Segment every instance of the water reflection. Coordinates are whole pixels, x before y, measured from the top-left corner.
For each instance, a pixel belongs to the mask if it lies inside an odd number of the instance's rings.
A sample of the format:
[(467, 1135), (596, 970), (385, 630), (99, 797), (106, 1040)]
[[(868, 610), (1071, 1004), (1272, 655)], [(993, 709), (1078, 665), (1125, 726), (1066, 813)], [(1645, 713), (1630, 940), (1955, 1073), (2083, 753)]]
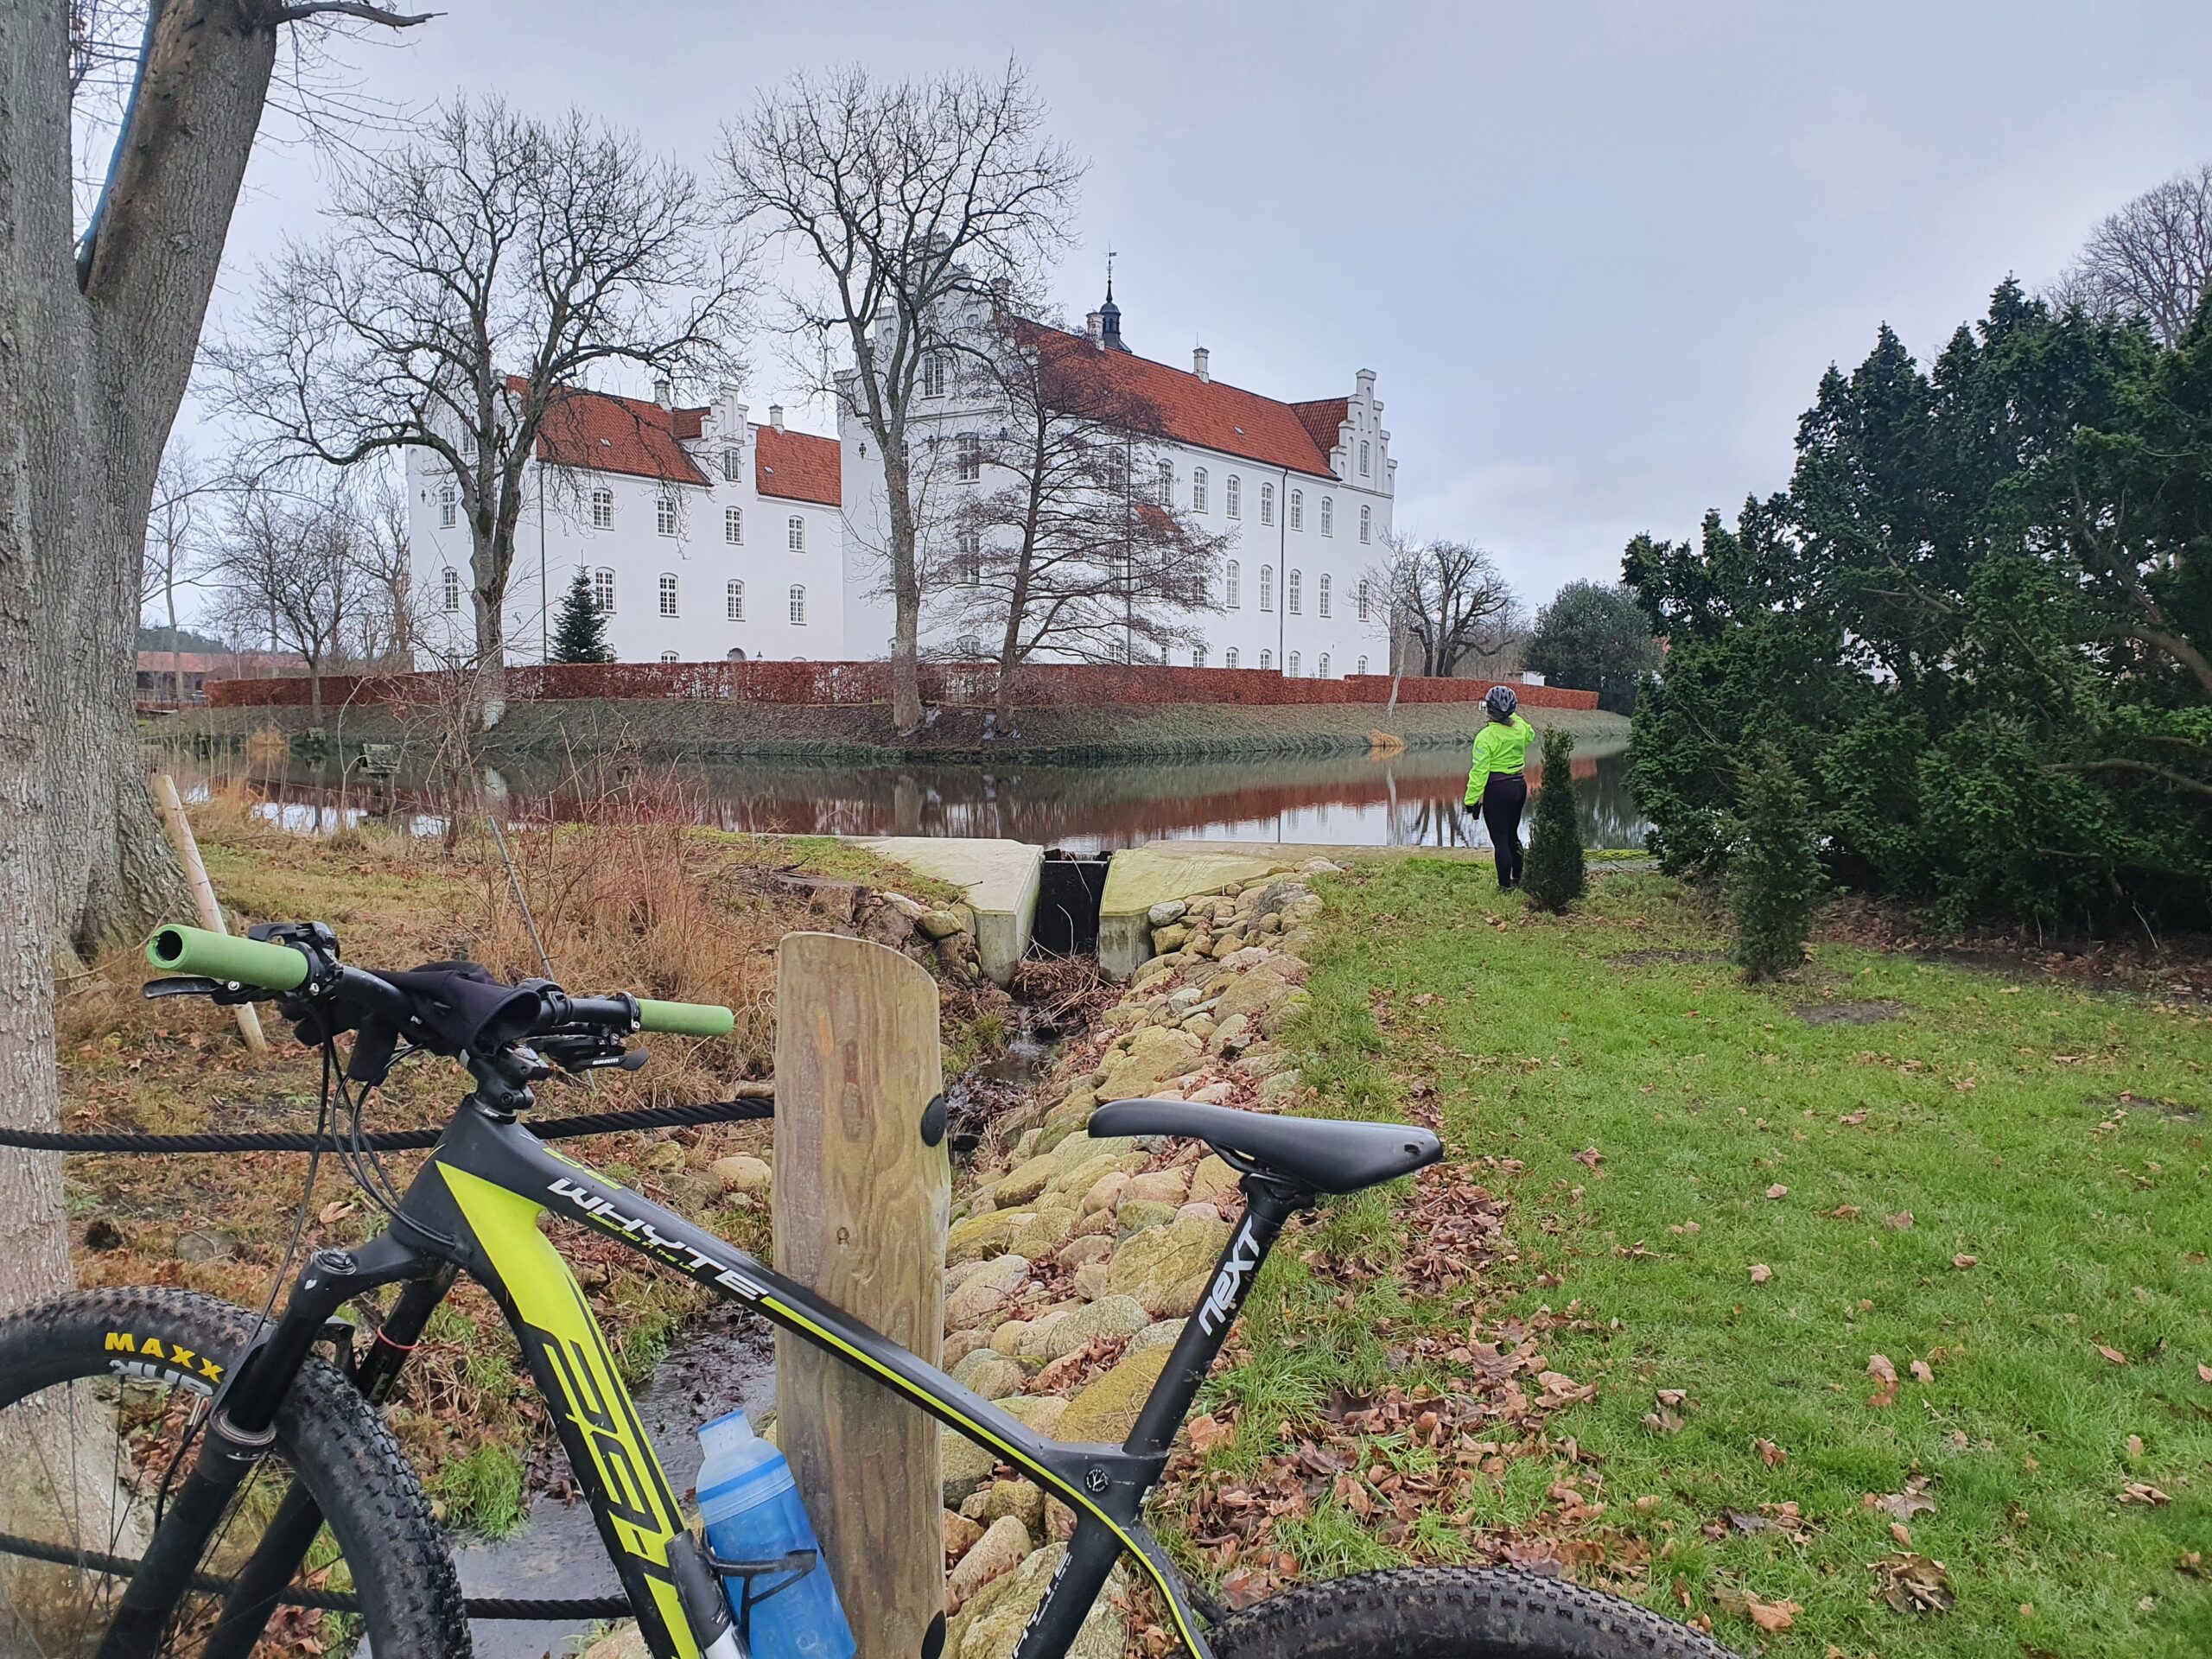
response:
[[(1211, 761), (1102, 766), (820, 766), (787, 760), (643, 764), (633, 773), (674, 785), (700, 822), (726, 830), (766, 833), (1001, 836), (1077, 850), (1105, 850), (1162, 838), (1408, 846), (1486, 846), (1479, 818), (1459, 805), (1465, 785), (1464, 751), (1457, 747), (1410, 751), (1395, 756), (1245, 756)], [(1605, 848), (1641, 847), (1645, 826), (1628, 789), (1624, 747), (1578, 755), (1573, 766), (1586, 845)], [(339, 809), (334, 768), (320, 773), (297, 762), (251, 772), (272, 815), (302, 829), (334, 819)], [(499, 785), (518, 812), (575, 816), (585, 796), (569, 761), (506, 758), (499, 763)], [(435, 810), (405, 766), (388, 785), (353, 784), (345, 802), (347, 817), (368, 807), (421, 825)]]

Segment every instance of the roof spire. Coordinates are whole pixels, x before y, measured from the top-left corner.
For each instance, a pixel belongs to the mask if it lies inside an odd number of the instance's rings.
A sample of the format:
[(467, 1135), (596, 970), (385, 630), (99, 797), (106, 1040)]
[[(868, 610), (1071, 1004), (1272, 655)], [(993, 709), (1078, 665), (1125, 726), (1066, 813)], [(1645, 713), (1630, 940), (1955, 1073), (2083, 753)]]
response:
[(1109, 249), (1106, 297), (1097, 315), (1101, 323), (1099, 343), (1103, 348), (1127, 353), (1131, 350), (1122, 340), (1120, 327), (1121, 311), (1113, 296), (1112, 264), (1116, 254)]

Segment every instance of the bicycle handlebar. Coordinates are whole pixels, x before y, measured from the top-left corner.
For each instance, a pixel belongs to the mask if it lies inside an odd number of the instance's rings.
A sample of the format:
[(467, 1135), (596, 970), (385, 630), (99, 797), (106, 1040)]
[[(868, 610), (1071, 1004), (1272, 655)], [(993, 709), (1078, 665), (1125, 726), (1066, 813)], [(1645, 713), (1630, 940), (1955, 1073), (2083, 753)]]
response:
[(241, 938), (181, 924), (157, 928), (147, 943), (146, 956), (152, 966), (170, 973), (194, 975), (281, 993), (297, 988), (309, 976), (311, 963), (306, 953), (292, 946)]
[(723, 1006), (640, 998), (637, 1003), (640, 1029), (711, 1039), (728, 1034), (734, 1026), (734, 1011)]

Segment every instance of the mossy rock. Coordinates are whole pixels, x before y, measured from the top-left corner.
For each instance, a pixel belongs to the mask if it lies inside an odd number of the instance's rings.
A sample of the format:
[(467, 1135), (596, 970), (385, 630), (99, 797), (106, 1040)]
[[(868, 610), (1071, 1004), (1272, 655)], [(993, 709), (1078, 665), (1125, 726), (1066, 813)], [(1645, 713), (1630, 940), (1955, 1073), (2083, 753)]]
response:
[(1180, 1217), (1162, 1226), (1151, 1228), (1127, 1237), (1108, 1263), (1104, 1286), (1107, 1294), (1132, 1295), (1156, 1319), (1185, 1316), (1194, 1310), (1205, 1288), (1230, 1234), (1226, 1223)]
[(1162, 1346), (1127, 1357), (1072, 1396), (1055, 1430), (1056, 1439), (1079, 1442), (1119, 1443), (1127, 1437), (1152, 1389), (1164, 1369), (1171, 1351)]

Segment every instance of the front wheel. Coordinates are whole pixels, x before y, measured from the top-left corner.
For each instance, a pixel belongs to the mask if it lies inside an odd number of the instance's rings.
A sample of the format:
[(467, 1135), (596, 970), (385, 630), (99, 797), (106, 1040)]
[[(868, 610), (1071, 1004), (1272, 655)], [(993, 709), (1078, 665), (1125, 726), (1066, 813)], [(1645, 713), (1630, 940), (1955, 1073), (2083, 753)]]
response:
[[(88, 1659), (98, 1652), (124, 1586), (196, 1445), (212, 1395), (254, 1334), (254, 1317), (232, 1306), (180, 1290), (105, 1289), (60, 1297), (0, 1319), (0, 1654)], [(471, 1649), (458, 1585), (419, 1485), (383, 1422), (334, 1367), (317, 1358), (302, 1370), (277, 1416), (274, 1446), (246, 1478), (203, 1554), (193, 1586), (156, 1645), (161, 1659), (251, 1650), (257, 1659), (372, 1651), (408, 1659), (466, 1659)], [(266, 1534), (299, 1540), (269, 1601), (246, 1599), (253, 1612), (232, 1611), (232, 1589)]]
[(1712, 1638), (1632, 1603), (1559, 1580), (1504, 1569), (1407, 1568), (1364, 1573), (1300, 1586), (1261, 1602), (1217, 1625), (1208, 1639), (1217, 1659), (1734, 1659)]

